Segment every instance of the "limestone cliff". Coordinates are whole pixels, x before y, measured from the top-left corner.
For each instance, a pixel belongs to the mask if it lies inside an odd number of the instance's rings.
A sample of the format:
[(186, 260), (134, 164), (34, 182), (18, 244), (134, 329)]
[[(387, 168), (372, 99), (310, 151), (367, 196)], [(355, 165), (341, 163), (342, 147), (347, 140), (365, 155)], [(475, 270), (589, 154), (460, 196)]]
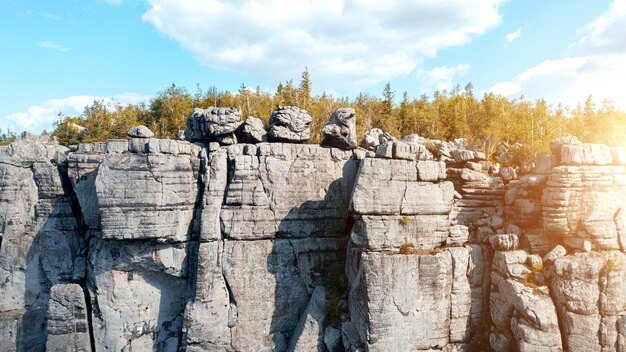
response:
[[(358, 148), (354, 137), (354, 112), (343, 108), (330, 119), (323, 145), (297, 144), (308, 137), (308, 112), (281, 106), (273, 120), (277, 126), (269, 144), (262, 125), (239, 121), (238, 111), (230, 109), (197, 110), (189, 117), (187, 134), (193, 142), (150, 138), (149, 129), (131, 129), (130, 138), (64, 148), (54, 141), (26, 136), (0, 150), (0, 351), (474, 351), (484, 350), (507, 351), (626, 351), (626, 158), (622, 149), (583, 144), (570, 137), (554, 141), (552, 155), (539, 156), (532, 173), (514, 179), (478, 152), (465, 149), (463, 141), (427, 141), (415, 135), (398, 140), (377, 129), (370, 132)], [(240, 144), (236, 141), (254, 141), (258, 144)]]

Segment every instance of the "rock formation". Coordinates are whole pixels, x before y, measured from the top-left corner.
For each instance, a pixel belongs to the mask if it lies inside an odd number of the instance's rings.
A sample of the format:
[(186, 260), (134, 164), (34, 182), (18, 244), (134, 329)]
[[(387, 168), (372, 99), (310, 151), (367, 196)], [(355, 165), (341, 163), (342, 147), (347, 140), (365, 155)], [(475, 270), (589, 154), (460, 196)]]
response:
[(334, 112), (331, 116), (327, 124), (323, 127), (322, 132), (323, 138), (322, 145), (326, 145), (343, 149), (353, 149), (357, 147), (356, 124), (356, 115), (354, 109), (348, 108), (342, 108)]
[(262, 121), (258, 118), (250, 116), (242, 123), (238, 132), (238, 141), (242, 143), (251, 143), (253, 144), (267, 141), (267, 132)]
[(271, 114), (269, 122), (271, 126), (269, 132), (269, 140), (273, 142), (304, 142), (310, 139), (310, 125), (312, 121), (312, 118), (307, 111), (296, 107), (288, 106), (279, 106), (279, 108)]
[[(310, 138), (308, 113), (284, 106), (273, 114), (270, 138), (296, 143), (264, 143), (262, 123), (251, 118), (242, 123), (238, 111), (230, 109), (197, 110), (188, 118), (187, 141), (149, 138), (145, 132), (128, 133), (134, 138), (79, 145), (70, 150), (49, 139), (26, 136), (0, 149), (0, 351), (432, 351), (516, 350), (523, 351), (626, 351), (626, 160), (623, 149), (582, 143), (572, 137), (554, 141), (551, 154), (538, 157), (533, 173), (513, 177), (460, 140), (449, 142), (427, 140), (415, 135), (398, 140), (381, 131), (370, 131), (359, 149), (348, 130), (353, 112), (341, 110), (330, 120), (325, 147), (298, 143)], [(243, 137), (252, 144), (232, 144)]]
[(208, 142), (218, 142), (222, 144), (228, 145), (237, 143), (235, 132), (241, 124), (241, 111), (231, 108), (221, 108), (211, 107), (207, 109), (196, 108), (187, 119), (187, 128), (185, 132), (187, 139), (191, 141)]

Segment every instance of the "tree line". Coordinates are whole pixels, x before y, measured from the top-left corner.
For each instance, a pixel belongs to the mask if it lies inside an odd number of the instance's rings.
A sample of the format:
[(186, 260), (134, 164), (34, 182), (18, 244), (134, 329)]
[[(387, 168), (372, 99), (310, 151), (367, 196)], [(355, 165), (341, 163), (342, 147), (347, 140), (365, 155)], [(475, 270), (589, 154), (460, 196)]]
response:
[(452, 140), (465, 137), (473, 148), (484, 151), (486, 155), (493, 156), (512, 146), (517, 146), (520, 163), (532, 160), (537, 153), (549, 151), (549, 141), (563, 135), (575, 135), (585, 142), (626, 146), (626, 113), (615, 108), (611, 102), (605, 101), (598, 104), (589, 96), (586, 101), (573, 108), (566, 108), (560, 105), (550, 106), (542, 99), (530, 101), (523, 97), (512, 99), (486, 92), (481, 98), (476, 96), (470, 82), (462, 90), (459, 85), (450, 90), (438, 90), (431, 96), (410, 97), (406, 91), (401, 94), (401, 99), (395, 100), (396, 93), (388, 82), (380, 96), (362, 93), (352, 100), (323, 93), (312, 97), (310, 74), (306, 69), (297, 84), (291, 80), (280, 82), (273, 93), (242, 85), (237, 92), (221, 91), (213, 86), (204, 91), (199, 85), (194, 93), (173, 84), (160, 92), (148, 102), (126, 105), (116, 104), (109, 106), (99, 99), (86, 107), (80, 116), (60, 116), (52, 133), (64, 145), (118, 138), (125, 138), (129, 127), (142, 124), (150, 128), (158, 138), (172, 138), (185, 128), (186, 117), (197, 107), (235, 107), (241, 110), (243, 118), (256, 115), (267, 125), (271, 112), (281, 105), (291, 105), (306, 109), (313, 118), (311, 143), (319, 143), (321, 139), (320, 131), (334, 110), (341, 107), (353, 107), (357, 115), (357, 133), (360, 139), (370, 128), (379, 128), (399, 137), (416, 133), (428, 139)]

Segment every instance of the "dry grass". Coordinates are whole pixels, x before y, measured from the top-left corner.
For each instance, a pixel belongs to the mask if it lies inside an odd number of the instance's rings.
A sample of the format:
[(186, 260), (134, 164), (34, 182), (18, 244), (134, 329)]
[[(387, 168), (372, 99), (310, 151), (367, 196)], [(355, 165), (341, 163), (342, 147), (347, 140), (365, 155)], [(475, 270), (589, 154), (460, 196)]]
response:
[(430, 255), (438, 253), (446, 250), (442, 248), (424, 249), (416, 249), (412, 243), (407, 242), (400, 246), (399, 252), (387, 252), (388, 255), (402, 254), (403, 255)]

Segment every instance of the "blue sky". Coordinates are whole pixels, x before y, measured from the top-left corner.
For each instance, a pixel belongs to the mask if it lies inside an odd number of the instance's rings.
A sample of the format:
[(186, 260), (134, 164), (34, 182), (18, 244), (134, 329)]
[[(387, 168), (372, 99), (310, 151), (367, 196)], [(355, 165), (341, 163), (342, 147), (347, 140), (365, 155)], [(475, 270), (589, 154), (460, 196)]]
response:
[(330, 92), (336, 95), (353, 97), (362, 90), (379, 96), (386, 81), (390, 81), (399, 98), (404, 90), (415, 96), (472, 82), (477, 95), (489, 91), (511, 97), (544, 98), (551, 104), (562, 103), (572, 106), (592, 94), (597, 102), (606, 97), (626, 109), (626, 28), (626, 0), (603, 1), (529, 0), (431, 0), (427, 1), (325, 0), (68, 0), (42, 1), (0, 0), (0, 97), (0, 129), (39, 131), (51, 128), (58, 112), (68, 115), (78, 114), (85, 105), (98, 98), (126, 103), (144, 100), (173, 83), (194, 92), (197, 83), (206, 88), (212, 85), (224, 90), (237, 90), (241, 83), (272, 91), (278, 82), (293, 78), (296, 82), (304, 67), (308, 67), (312, 77), (314, 93)]

